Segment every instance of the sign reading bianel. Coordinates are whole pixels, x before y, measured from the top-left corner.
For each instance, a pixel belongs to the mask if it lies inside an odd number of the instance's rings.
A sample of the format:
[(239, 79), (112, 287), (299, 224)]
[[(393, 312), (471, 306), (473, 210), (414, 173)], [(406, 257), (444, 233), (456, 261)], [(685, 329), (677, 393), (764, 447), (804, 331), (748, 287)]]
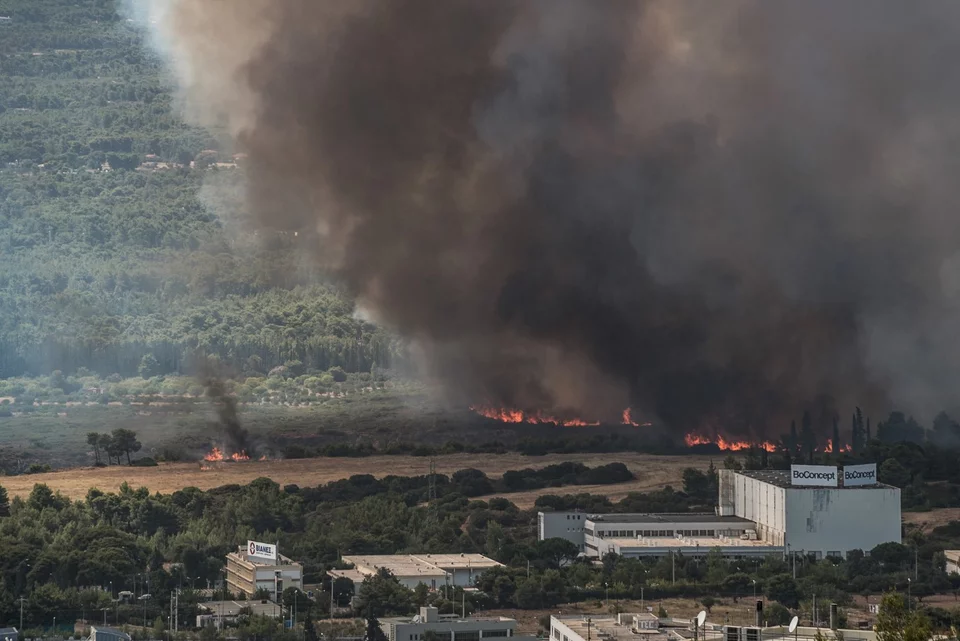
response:
[(252, 541), (248, 541), (248, 557), (254, 557), (275, 562), (277, 561), (277, 547), (275, 545)]
[(843, 474), (844, 486), (848, 487), (868, 485), (873, 485), (878, 482), (877, 475), (877, 467), (875, 463), (873, 464), (868, 464), (852, 466), (847, 466), (843, 468)]
[(838, 487), (838, 468), (830, 466), (791, 465), (791, 484), (797, 486), (807, 486)]

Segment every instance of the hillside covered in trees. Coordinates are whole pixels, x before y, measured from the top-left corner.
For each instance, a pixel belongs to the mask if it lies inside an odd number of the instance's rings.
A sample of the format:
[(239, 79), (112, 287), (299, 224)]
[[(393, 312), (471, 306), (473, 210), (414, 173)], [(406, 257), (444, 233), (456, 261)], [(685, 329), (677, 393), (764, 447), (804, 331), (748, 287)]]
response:
[(145, 362), (155, 375), (189, 372), (194, 356), (214, 354), (232, 370), (256, 376), (291, 361), (321, 372), (337, 366), (349, 372), (394, 366), (399, 348), (386, 333), (356, 317), (352, 301), (324, 278), (301, 252), (296, 238), (257, 238), (243, 227), (242, 162), (214, 134), (188, 125), (181, 116), (172, 83), (159, 59), (144, 44), (144, 35), (113, 0), (0, 0), (0, 141), (0, 321), (0, 377), (72, 373), (82, 366), (101, 375), (137, 376)]

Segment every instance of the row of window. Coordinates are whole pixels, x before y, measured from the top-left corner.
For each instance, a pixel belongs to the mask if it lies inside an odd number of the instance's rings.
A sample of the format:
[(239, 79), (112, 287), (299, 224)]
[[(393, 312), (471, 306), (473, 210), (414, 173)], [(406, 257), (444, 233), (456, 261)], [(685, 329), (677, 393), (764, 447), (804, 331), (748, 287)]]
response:
[[(602, 539), (608, 536), (612, 538), (619, 538), (639, 536), (648, 537), (672, 537), (678, 533), (683, 536), (700, 537), (712, 537), (716, 536), (716, 530), (612, 530), (599, 530), (596, 535)], [(587, 530), (587, 533), (593, 535), (593, 532)]]
[(582, 515), (578, 514), (569, 514), (567, 515), (566, 516), (567, 520), (580, 520), (582, 519)]
[(551, 637), (556, 641), (569, 641), (569, 639), (566, 635), (562, 635), (558, 628), (551, 628)]

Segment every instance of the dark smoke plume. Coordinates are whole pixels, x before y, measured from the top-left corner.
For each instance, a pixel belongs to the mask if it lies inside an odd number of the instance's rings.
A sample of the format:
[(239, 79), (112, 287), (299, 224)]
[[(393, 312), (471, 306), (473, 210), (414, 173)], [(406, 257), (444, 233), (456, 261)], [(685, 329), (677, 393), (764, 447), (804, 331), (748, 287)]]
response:
[(219, 425), (224, 437), (227, 454), (244, 453), (249, 456), (253, 456), (254, 452), (249, 441), (247, 429), (243, 428), (238, 416), (236, 398), (228, 393), (224, 386), (223, 380), (217, 375), (208, 373), (203, 380), (203, 385), (207, 396), (215, 406), (219, 421)]
[(375, 318), (405, 335), (455, 400), (615, 419), (626, 406), (682, 430), (714, 426), (729, 432), (778, 434), (804, 410), (900, 407), (923, 415), (950, 405), (956, 397), (960, 279), (960, 184), (953, 166), (960, 163), (960, 2), (941, 0), (914, 3), (886, 0), (683, 3), (630, 0), (169, 0), (158, 22), (158, 37), (183, 81), (184, 95), (204, 122), (226, 124), (249, 159), (249, 200), (262, 226), (306, 234)]

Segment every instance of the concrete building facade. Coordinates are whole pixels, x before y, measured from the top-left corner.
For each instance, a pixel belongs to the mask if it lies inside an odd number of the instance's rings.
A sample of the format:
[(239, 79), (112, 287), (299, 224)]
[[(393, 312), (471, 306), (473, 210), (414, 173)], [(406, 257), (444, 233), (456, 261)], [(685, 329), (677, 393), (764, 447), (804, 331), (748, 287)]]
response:
[(836, 468), (825, 468), (832, 471), (835, 487), (796, 485), (789, 471), (772, 470), (756, 471), (720, 470), (717, 513), (694, 514), (585, 514), (574, 512), (541, 512), (538, 517), (538, 539), (563, 538), (576, 544), (587, 557), (599, 557), (611, 552), (630, 557), (661, 557), (679, 553), (688, 556), (703, 556), (716, 549), (729, 558), (766, 556), (771, 554), (808, 553), (819, 557), (844, 556), (853, 549), (868, 551), (881, 543), (901, 541), (900, 489), (875, 482), (843, 486), (837, 479), (843, 477)]
[(428, 631), (438, 636), (441, 641), (480, 641), (484, 639), (499, 639), (509, 638), (519, 641), (533, 641), (534, 637), (515, 636), (516, 620), (504, 617), (474, 617), (460, 618), (454, 615), (440, 616), (436, 607), (421, 607), (419, 615), (412, 617), (402, 617), (380, 618), (380, 625), (389, 641), (423, 641), (424, 635)]
[(379, 569), (385, 569), (395, 576), (402, 585), (411, 589), (422, 583), (432, 590), (448, 585), (467, 587), (473, 586), (477, 578), (485, 571), (503, 565), (494, 560), (479, 554), (423, 554), (421, 555), (358, 555), (341, 557), (343, 561), (354, 566), (354, 570), (341, 570), (330, 572), (334, 576), (341, 576), (353, 580), (357, 589), (364, 578), (375, 575)]
[(741, 517), (755, 522), (758, 537), (785, 548), (787, 552), (809, 553), (818, 557), (835, 556), (845, 557), (853, 549), (868, 551), (883, 542), (901, 542), (901, 505), (899, 488), (878, 483), (849, 487), (805, 487), (792, 484), (789, 472), (777, 470), (751, 471), (720, 470), (719, 514)]
[(258, 590), (263, 589), (270, 593), (271, 600), (278, 601), (278, 596), (288, 587), (302, 588), (303, 566), (278, 553), (278, 562), (271, 563), (250, 556), (244, 546), (239, 546), (237, 552), (232, 552), (227, 555), (227, 583), (229, 591), (235, 595), (244, 594), (250, 599)]
[(548, 538), (562, 538), (578, 545), (581, 552), (585, 552), (585, 541), (584, 532), (586, 513), (576, 512), (539, 512), (538, 517), (538, 537), (540, 541)]

